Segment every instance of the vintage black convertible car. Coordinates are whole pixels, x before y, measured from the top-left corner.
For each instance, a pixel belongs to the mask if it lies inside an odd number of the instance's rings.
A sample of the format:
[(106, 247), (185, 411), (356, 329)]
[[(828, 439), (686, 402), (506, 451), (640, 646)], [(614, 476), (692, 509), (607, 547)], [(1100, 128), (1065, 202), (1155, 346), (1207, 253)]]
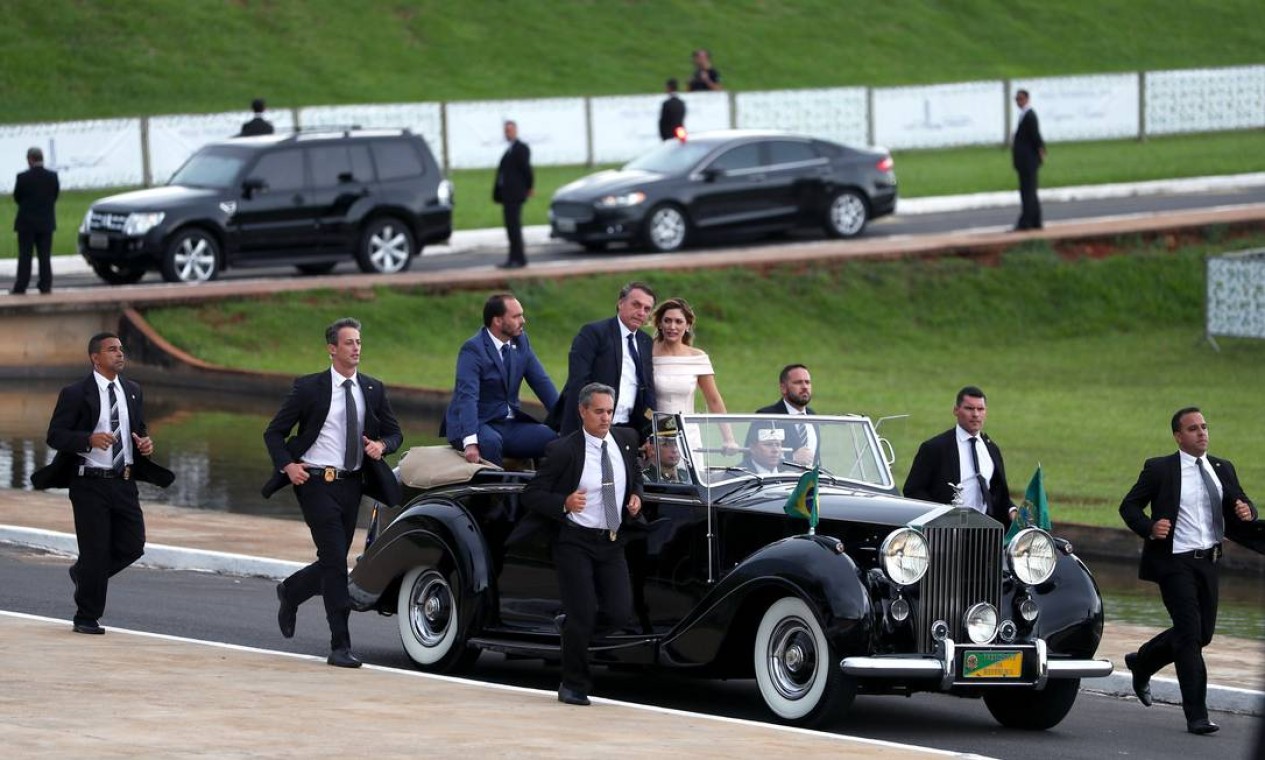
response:
[[(1058, 724), (1072, 708), (1081, 678), (1108, 675), (1111, 662), (1093, 659), (1103, 628), (1103, 606), (1094, 578), (1067, 542), (1030, 527), (1004, 543), (1005, 527), (975, 510), (901, 498), (883, 452), (891, 450), (866, 417), (808, 417), (819, 442), (812, 462), (819, 470), (819, 524), (811, 535), (806, 521), (783, 511), (806, 467), (775, 443), (787, 435), (756, 435), (790, 425), (779, 415), (672, 416), (659, 432), (677, 438), (681, 463), (648, 462), (643, 526), (622, 531), (633, 583), (638, 629), (611, 632), (592, 644), (594, 663), (674, 671), (718, 678), (755, 678), (766, 706), (783, 722), (808, 725), (843, 712), (856, 694), (943, 692), (984, 699), (995, 719), (1007, 726), (1041, 730)], [(546, 532), (526, 530), (519, 492), (533, 473), (486, 469), (455, 483), (425, 487), (398, 510), (377, 509), (368, 547), (350, 576), (356, 608), (397, 615), (403, 647), (419, 668), (449, 673), (470, 666), (483, 650), (556, 661), (561, 643), (555, 618), (562, 612)], [(401, 472), (420, 472), (407, 461), (428, 451), (415, 448), (401, 465)], [(430, 449), (429, 455), (441, 460), (456, 452)]]

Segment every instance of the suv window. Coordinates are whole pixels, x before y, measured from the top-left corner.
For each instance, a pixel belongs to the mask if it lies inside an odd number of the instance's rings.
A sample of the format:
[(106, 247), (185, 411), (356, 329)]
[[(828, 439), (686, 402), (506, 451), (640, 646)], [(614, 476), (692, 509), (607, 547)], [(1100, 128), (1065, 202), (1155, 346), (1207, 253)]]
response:
[(726, 171), (731, 171), (756, 168), (761, 165), (759, 144), (747, 144), (732, 149), (722, 154), (712, 163), (710, 168)]
[(819, 159), (818, 155), (811, 145), (802, 142), (792, 141), (774, 141), (769, 143), (770, 155), (770, 163), (774, 165), (804, 162)]
[(245, 161), (245, 157), (238, 151), (229, 150), (207, 149), (194, 154), (169, 180), (169, 184), (223, 189), (231, 186)]
[(251, 174), (251, 178), (263, 180), (270, 191), (286, 191), (302, 189), (305, 185), (302, 155), (299, 150), (286, 150), (266, 154), (259, 159)]
[(383, 181), (418, 176), (425, 173), (424, 166), (416, 150), (406, 142), (395, 140), (388, 141), (376, 141), (371, 143), (373, 157), (377, 167), (379, 179)]
[(308, 155), (314, 187), (321, 188), (334, 188), (345, 182), (368, 183), (374, 181), (374, 172), (367, 145), (333, 145), (308, 148)]

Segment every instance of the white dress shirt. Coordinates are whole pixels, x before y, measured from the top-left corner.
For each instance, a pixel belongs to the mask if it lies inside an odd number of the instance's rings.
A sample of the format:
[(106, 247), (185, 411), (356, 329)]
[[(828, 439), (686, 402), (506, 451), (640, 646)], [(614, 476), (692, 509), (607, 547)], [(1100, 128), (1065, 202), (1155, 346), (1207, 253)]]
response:
[[(956, 430), (960, 466), (959, 481), (962, 487), (962, 498), (967, 506), (987, 514), (988, 511), (983, 491), (974, 469), (974, 463), (971, 453), (971, 444), (969, 440), (972, 436), (959, 425)], [(980, 472), (983, 476), (985, 482), (990, 484), (995, 470), (994, 463), (983, 440), (982, 431), (975, 436), (975, 448), (978, 455)]]
[[(121, 439), (125, 465), (134, 463), (130, 419), (121, 377), (116, 376), (114, 382), (119, 414)], [(93, 433), (113, 433), (110, 423), (110, 408), (108, 386), (112, 382), (94, 370), (93, 376), (99, 391), (100, 413)], [(113, 457), (112, 446), (104, 449), (91, 448), (86, 452), (81, 452), (82, 464), (91, 467), (105, 469), (113, 469)]]
[[(346, 409), (342, 384), (346, 379), (331, 366), (332, 385), (329, 412), (315, 441), (302, 457), (303, 464), (310, 466), (343, 469), (346, 437), (345, 425)], [(357, 407), (357, 424), (363, 436), (365, 416), (365, 398), (359, 382), (358, 373), (354, 373), (350, 378), (353, 382), (352, 395)], [(360, 467), (363, 457), (363, 445), (356, 445), (356, 470)]]
[[(1210, 548), (1218, 542), (1214, 530), (1212, 510), (1221, 506), (1211, 504), (1205, 483), (1197, 468), (1195, 457), (1179, 449), (1180, 499), (1176, 523), (1173, 527), (1173, 553), (1179, 553)], [(1224, 488), (1204, 455), (1202, 467), (1210, 475), (1219, 495), (1224, 494)]]
[[(804, 429), (806, 440), (806, 446), (815, 456), (818, 448), (817, 433), (814, 425), (809, 424), (802, 422), (797, 422), (796, 425), (802, 425)], [(807, 416), (807, 409), (803, 410), (799, 409), (784, 399), (783, 403), (789, 415), (796, 416), (794, 415)]]
[(623, 322), (617, 319), (621, 336), (620, 340), (622, 361), (618, 393), (612, 422), (619, 424), (625, 424), (629, 422), (639, 386), (637, 365), (628, 349), (628, 336), (635, 334), (625, 326)]
[(607, 457), (611, 462), (615, 488), (616, 506), (621, 515), (627, 488), (627, 475), (623, 455), (615, 438), (608, 433), (605, 439), (598, 438), (581, 429), (585, 442), (585, 459), (581, 477), (577, 489), (584, 492), (586, 496), (585, 508), (580, 512), (571, 512), (567, 515), (570, 520), (583, 527), (604, 529), (618, 531), (620, 525), (608, 526), (602, 501), (601, 448), (603, 440), (607, 441)]

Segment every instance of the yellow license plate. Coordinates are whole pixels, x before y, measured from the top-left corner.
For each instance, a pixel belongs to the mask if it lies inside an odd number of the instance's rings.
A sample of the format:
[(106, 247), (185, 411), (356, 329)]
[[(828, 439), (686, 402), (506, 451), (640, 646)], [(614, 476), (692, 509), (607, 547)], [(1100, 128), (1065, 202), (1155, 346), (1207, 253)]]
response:
[(1021, 678), (1023, 670), (1023, 652), (1014, 650), (968, 650), (963, 653), (962, 662), (962, 677), (969, 679)]

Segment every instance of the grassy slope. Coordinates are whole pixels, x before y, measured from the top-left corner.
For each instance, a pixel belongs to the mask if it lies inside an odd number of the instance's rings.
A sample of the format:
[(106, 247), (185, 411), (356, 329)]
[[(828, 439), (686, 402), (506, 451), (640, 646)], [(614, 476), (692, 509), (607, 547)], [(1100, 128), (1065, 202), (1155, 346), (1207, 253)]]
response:
[[(1204, 405), (1214, 428), (1214, 450), (1239, 462), (1244, 483), (1265, 483), (1265, 440), (1256, 434), (1260, 423), (1259, 378), (1265, 370), (1265, 344), (1229, 340), (1217, 354), (1202, 341), (1202, 251), (1140, 251), (1099, 261), (1060, 263), (1042, 248), (1008, 256), (1000, 267), (982, 267), (970, 262), (855, 263), (765, 276), (750, 272), (646, 273), (662, 295), (685, 294), (699, 311), (699, 344), (711, 353), (727, 403), (734, 411), (757, 408), (776, 396), (776, 372), (785, 362), (805, 361), (814, 371), (817, 410), (912, 415), (883, 429), (895, 444), (901, 480), (920, 441), (951, 425), (952, 394), (963, 384), (978, 383), (990, 394), (990, 430), (1005, 449), (1014, 491), (1021, 492), (1037, 461), (1044, 464), (1057, 518), (1116, 526), (1115, 506), (1145, 457), (1172, 449), (1166, 426), (1170, 411), (1189, 402)], [(368, 293), (314, 293), (150, 313), (163, 334), (196, 355), (226, 365), (291, 372), (324, 363), (320, 327), (343, 313), (354, 314), (366, 322), (366, 369), (395, 384), (450, 386), (455, 349), (479, 325), (480, 293), (424, 294), (379, 290)], [(565, 380), (566, 350), (578, 325), (610, 313), (621, 278), (609, 276), (557, 282), (525, 282), (517, 291), (526, 304), (533, 343), (556, 382)], [(296, 343), (293, 325), (307, 325), (309, 337)]]

